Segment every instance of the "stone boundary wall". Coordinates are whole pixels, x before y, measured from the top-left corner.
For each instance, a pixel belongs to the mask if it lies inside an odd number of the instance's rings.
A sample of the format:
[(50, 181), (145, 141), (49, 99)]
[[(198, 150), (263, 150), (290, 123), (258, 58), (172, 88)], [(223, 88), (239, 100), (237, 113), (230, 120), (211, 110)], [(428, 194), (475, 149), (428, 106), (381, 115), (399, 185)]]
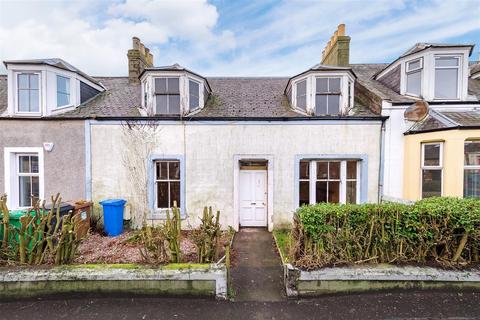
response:
[(393, 289), (408, 289), (415, 288), (419, 289), (438, 288), (480, 289), (480, 270), (459, 271), (453, 270), (445, 270), (427, 267), (396, 266), (388, 265), (347, 267), (325, 268), (313, 271), (303, 271), (289, 264), (284, 264), (284, 278), (287, 297), (314, 296), (324, 294), (368, 291), (372, 290)]
[(227, 299), (227, 271), (224, 264), (199, 264), (177, 265), (172, 264), (160, 267), (150, 267), (135, 265), (90, 265), (66, 266), (47, 268), (0, 268), (0, 298), (17, 298), (59, 293), (86, 292), (115, 292), (143, 294), (178, 294), (201, 295), (213, 295), (218, 299)]

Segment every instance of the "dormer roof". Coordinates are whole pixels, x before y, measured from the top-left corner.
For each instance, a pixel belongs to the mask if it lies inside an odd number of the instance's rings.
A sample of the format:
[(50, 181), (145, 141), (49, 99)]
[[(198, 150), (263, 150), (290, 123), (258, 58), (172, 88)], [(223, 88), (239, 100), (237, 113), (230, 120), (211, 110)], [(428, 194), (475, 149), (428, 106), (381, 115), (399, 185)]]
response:
[(74, 66), (70, 64), (64, 60), (60, 58), (47, 58), (45, 59), (37, 59), (15, 60), (8, 60), (3, 62), (5, 66), (10, 65), (47, 65), (64, 70), (73, 72), (98, 85), (101, 86), (99, 82), (92, 77), (83, 72)]
[(145, 73), (149, 72), (156, 71), (176, 71), (185, 72), (203, 79), (211, 92), (211, 88), (207, 78), (184, 67), (177, 63), (176, 63), (172, 65), (153, 67), (148, 67), (143, 70), (139, 77), (140, 79)]

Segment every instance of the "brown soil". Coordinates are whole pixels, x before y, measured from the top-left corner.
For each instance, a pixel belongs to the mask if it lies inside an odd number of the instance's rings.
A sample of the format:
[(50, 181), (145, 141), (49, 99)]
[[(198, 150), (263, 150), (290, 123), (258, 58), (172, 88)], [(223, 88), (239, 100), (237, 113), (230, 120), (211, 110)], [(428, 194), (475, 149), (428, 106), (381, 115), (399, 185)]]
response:
[[(140, 264), (145, 263), (140, 252), (141, 243), (129, 240), (136, 233), (133, 231), (127, 231), (116, 237), (103, 236), (96, 233), (88, 235), (81, 243), (77, 252), (77, 256), (74, 261), (75, 264), (112, 263), (136, 263)], [(197, 258), (196, 247), (190, 238), (191, 231), (182, 231), (181, 249), (182, 251), (182, 262), (197, 262)], [(228, 242), (229, 237), (228, 233), (224, 232), (221, 241), (222, 244)], [(224, 254), (223, 246), (219, 256), (222, 257)]]

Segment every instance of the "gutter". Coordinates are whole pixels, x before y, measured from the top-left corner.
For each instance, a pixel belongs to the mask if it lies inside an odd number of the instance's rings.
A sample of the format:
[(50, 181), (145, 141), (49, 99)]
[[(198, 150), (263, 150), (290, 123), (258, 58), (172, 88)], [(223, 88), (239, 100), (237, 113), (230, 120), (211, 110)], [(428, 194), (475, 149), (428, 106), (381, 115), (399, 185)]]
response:
[(418, 131), (408, 131), (403, 134), (406, 135), (410, 135), (427, 133), (431, 132), (435, 132), (453, 130), (469, 130), (469, 129), (473, 130), (480, 129), (480, 125), (470, 126), (462, 126), (458, 125), (460, 126), (456, 126), (444, 128), (437, 128), (424, 130)]

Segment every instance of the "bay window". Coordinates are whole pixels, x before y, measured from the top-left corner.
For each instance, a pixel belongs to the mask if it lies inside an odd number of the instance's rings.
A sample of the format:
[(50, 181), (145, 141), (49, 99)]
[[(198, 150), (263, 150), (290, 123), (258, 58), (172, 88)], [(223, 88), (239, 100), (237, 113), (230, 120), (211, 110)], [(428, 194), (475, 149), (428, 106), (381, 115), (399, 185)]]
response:
[(480, 198), (480, 141), (465, 141), (464, 146), (464, 197), (469, 197)]
[(453, 56), (435, 56), (435, 78), (434, 87), (435, 85), (434, 95), (436, 99), (457, 99), (458, 97), (459, 80), (460, 70), (460, 58)]
[(358, 203), (358, 199), (359, 187), (358, 188), (359, 172), (358, 167), (359, 161), (355, 160), (303, 160), (299, 162), (299, 206), (307, 204), (312, 204), (324, 202), (327, 203)]
[(23, 113), (36, 113), (40, 112), (40, 104), (39, 73), (19, 73), (17, 79), (18, 102), (17, 105), (18, 112)]
[(155, 90), (156, 114), (163, 115), (169, 115), (173, 114), (176, 115), (180, 114), (180, 98), (179, 77), (164, 77), (162, 78), (155, 78)]
[(315, 114), (320, 115), (336, 115), (340, 113), (340, 106), (341, 84), (341, 78), (321, 78), (316, 78), (316, 85), (315, 108)]
[(417, 96), (421, 96), (421, 88), (423, 63), (423, 59), (419, 58), (406, 63), (406, 93)]
[(422, 179), (421, 185), (422, 195), (421, 193), (422, 198), (425, 198), (437, 196), (442, 196), (442, 187), (443, 165), (443, 143), (438, 142), (436, 143), (422, 143), (422, 160), (421, 165), (422, 175), (421, 173)]

